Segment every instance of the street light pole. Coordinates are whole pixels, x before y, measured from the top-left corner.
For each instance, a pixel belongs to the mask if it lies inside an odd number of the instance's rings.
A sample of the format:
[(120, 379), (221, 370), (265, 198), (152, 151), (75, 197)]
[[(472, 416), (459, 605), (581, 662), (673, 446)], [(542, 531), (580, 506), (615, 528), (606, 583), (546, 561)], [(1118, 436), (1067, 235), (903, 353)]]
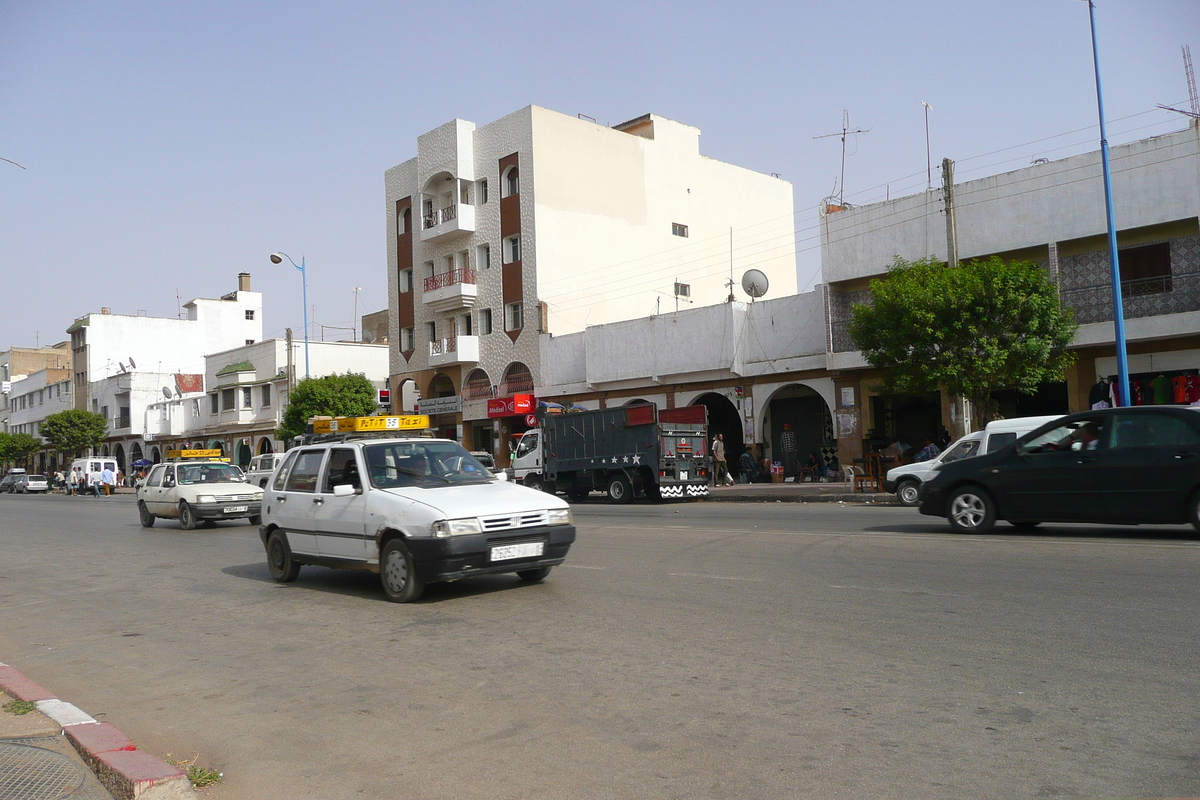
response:
[(309, 357), (309, 335), (308, 314), (306, 273), (305, 260), (303, 256), (301, 262), (298, 266), (291, 257), (281, 252), (277, 252), (270, 255), (271, 263), (280, 264), (285, 258), (297, 269), (301, 272), (302, 278), (304, 332), (305, 352), (305, 378), (309, 377), (310, 362)]
[(357, 309), (358, 297), (361, 287), (353, 287), (354, 301), (354, 314), (352, 324), (354, 327), (354, 340), (356, 344), (358, 341), (358, 330), (357, 326), (358, 324)]
[(1116, 405), (1131, 406), (1122, 295), (1119, 266), (1109, 153), (1102, 93), (1094, 13), (1094, 4), (1092, 0), (1086, 0), (1089, 9), (1101, 142), (1101, 152), (1105, 195), (1112, 290), (1115, 342), (1118, 372), (1118, 388)]

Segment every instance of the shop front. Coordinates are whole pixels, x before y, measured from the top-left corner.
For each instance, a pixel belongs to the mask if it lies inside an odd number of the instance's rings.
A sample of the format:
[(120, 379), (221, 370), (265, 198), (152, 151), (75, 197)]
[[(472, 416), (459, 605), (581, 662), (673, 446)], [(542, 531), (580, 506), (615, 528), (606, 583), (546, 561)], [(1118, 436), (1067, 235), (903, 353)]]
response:
[(432, 429), (437, 431), (437, 437), (457, 441), (462, 441), (460, 426), (462, 407), (462, 400), (459, 395), (424, 398), (417, 402), (417, 413), (429, 416)]

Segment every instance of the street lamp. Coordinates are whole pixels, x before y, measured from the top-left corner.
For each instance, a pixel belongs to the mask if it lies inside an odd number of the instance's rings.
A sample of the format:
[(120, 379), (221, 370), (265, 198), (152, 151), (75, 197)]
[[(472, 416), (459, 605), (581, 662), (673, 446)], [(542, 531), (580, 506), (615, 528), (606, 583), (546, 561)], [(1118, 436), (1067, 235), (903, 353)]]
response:
[(305, 261), (303, 255), (301, 263), (298, 266), (291, 257), (281, 252), (277, 252), (270, 255), (270, 261), (275, 264), (281, 264), (285, 258), (297, 269), (301, 272), (303, 289), (304, 334), (305, 350), (305, 377), (309, 378), (309, 331), (307, 309), (308, 309), (307, 298), (307, 287)]
[(1131, 405), (1122, 296), (1118, 255), (1108, 142), (1106, 132), (1095, 24), (1094, 5), (1092, 0), (1086, 0), (1089, 10), (1099, 120), (1101, 152), (1105, 194), (1112, 290), (1115, 344), (1118, 372), (1118, 390), (1117, 404), (1125, 406)]
[(354, 314), (352, 324), (354, 327), (354, 341), (358, 343), (358, 327), (357, 329), (358, 322), (357, 311), (358, 297), (361, 287), (353, 287), (354, 301)]

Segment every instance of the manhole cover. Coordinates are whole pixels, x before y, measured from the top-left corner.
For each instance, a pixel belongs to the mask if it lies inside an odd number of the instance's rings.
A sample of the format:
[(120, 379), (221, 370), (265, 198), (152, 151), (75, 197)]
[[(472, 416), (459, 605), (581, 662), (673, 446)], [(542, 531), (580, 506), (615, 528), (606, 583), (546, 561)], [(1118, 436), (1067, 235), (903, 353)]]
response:
[(55, 800), (69, 796), (82, 786), (84, 775), (77, 765), (65, 756), (43, 748), (22, 744), (0, 742), (0, 798), (7, 800)]

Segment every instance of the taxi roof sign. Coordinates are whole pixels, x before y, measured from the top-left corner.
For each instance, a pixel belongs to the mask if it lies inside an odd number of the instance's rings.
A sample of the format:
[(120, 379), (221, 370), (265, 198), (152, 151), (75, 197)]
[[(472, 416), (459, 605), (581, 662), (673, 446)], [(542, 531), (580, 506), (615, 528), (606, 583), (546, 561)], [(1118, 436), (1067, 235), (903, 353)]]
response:
[(347, 432), (416, 431), (429, 429), (429, 417), (425, 415), (406, 415), (404, 416), (384, 416), (344, 417), (333, 419), (317, 419), (312, 422), (313, 434), (343, 433)]
[(219, 449), (209, 449), (205, 450), (167, 450), (166, 455), (167, 460), (198, 459), (222, 459), (224, 453)]

